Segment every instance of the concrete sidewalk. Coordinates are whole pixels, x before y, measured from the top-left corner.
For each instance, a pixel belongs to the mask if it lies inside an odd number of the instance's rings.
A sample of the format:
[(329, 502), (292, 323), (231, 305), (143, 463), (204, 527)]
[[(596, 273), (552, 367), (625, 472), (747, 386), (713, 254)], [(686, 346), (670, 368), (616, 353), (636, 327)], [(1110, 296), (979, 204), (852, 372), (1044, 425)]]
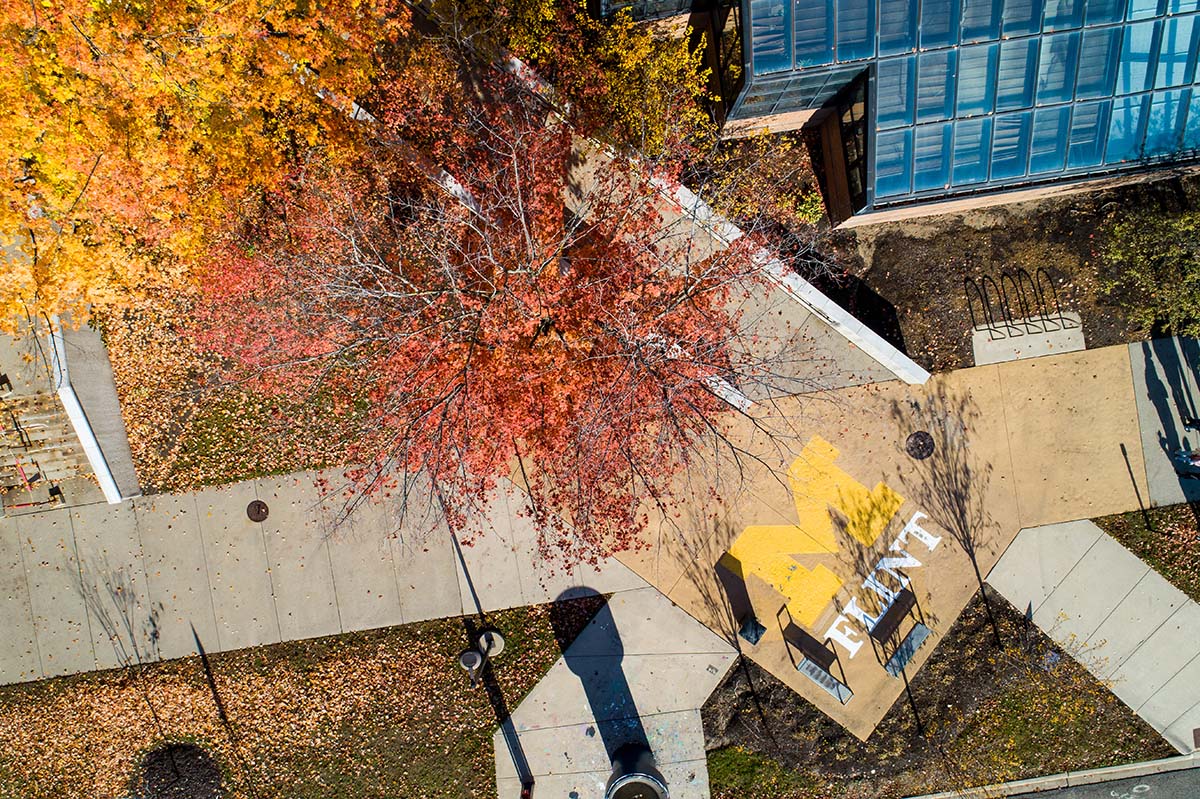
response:
[[(221, 651), (472, 613), (489, 610), (547, 602), (571, 586), (587, 585), (606, 593), (641, 588), (645, 583), (617, 561), (554, 571), (537, 554), (535, 535), (513, 495), (497, 494), (487, 513), (493, 529), (475, 545), (457, 548), (439, 515), (415, 513), (400, 526), (394, 499), (364, 505), (344, 523), (336, 523), (340, 502), (322, 498), (313, 473), (252, 481), (192, 493), (146, 497), (116, 505), (98, 504), (0, 519), (0, 629), (7, 646), (0, 648), (0, 684), (115, 667), (125, 660), (170, 659), (195, 653), (190, 625), (194, 625), (207, 649)], [(269, 516), (262, 524), (248, 520), (246, 506), (256, 498), (269, 504)]]
[(1115, 694), (1183, 753), (1192, 752), (1200, 735), (1200, 607), (1090, 521), (1077, 521), (1022, 530), (988, 576), (987, 581), (1019, 609), (1031, 608), (1033, 621), (1099, 679), (1108, 683)]
[(1136, 343), (1128, 345), (1148, 486), (1147, 505), (1162, 506), (1200, 500), (1200, 480), (1181, 477), (1171, 456), (1178, 451), (1200, 449), (1200, 376), (1200, 344), (1194, 339), (1174, 337)]
[[(633, 740), (643, 740), (649, 747), (674, 799), (706, 799), (710, 795), (700, 708), (736, 660), (736, 650), (650, 587), (616, 595), (576, 639), (558, 661), (511, 715), (517, 745), (536, 781), (536, 797), (600, 797), (612, 770), (612, 751)], [(515, 799), (521, 791), (518, 776), (503, 729), (494, 735), (498, 793), (499, 799)]]

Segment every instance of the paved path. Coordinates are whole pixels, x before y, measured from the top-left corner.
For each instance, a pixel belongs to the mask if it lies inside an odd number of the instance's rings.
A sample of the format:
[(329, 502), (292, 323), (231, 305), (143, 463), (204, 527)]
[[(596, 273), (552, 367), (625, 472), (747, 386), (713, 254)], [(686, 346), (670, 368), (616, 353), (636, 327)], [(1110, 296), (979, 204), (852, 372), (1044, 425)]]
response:
[(1196, 340), (1174, 337), (1130, 344), (1129, 351), (1149, 489), (1148, 505), (1160, 506), (1200, 500), (1200, 479), (1179, 478), (1171, 457), (1176, 451), (1200, 449), (1200, 390), (1197, 385), (1200, 366), (1200, 344)]
[(1019, 609), (1030, 608), (1034, 622), (1100, 679), (1108, 683), (1115, 694), (1185, 754), (1195, 748), (1200, 725), (1200, 607), (1090, 521), (1077, 521), (1022, 530), (988, 576), (988, 582)]
[[(477, 601), (484, 611), (547, 602), (566, 589), (585, 584), (605, 593), (639, 588), (645, 583), (617, 561), (553, 572), (537, 554), (534, 532), (518, 513), (517, 499), (498, 494), (488, 513), (495, 532), (457, 550), (447, 530), (432, 514), (398, 524), (394, 500), (365, 505), (345, 523), (335, 524), (338, 502), (323, 500), (311, 474), (251, 481), (187, 494), (150, 496), (115, 505), (97, 504), (0, 519), (0, 628), (6, 645), (0, 649), (0, 682), (9, 683), (118, 666), (124, 659), (176, 658), (194, 653), (190, 624), (194, 625), (207, 649), (219, 651), (472, 613)], [(257, 498), (269, 504), (269, 516), (262, 524), (249, 521), (246, 506)]]
[[(731, 639), (751, 609), (766, 630), (757, 644), (742, 643), (745, 654), (863, 740), (903, 694), (903, 678), (886, 667), (893, 655), (908, 657), (907, 676), (915, 674), (978, 588), (971, 556), (985, 575), (1021, 528), (1133, 510), (1146, 489), (1129, 351), (1121, 346), (966, 369), (935, 377), (922, 387), (894, 381), (760, 404), (749, 416), (730, 420), (728, 434), (749, 455), (705, 473), (694, 469), (680, 479), (679, 496), (695, 493), (681, 522), (648, 529), (645, 549), (622, 554), (620, 559), (690, 614)], [(917, 602), (882, 641), (867, 636), (906, 584)], [(928, 431), (935, 440), (934, 456), (920, 461), (906, 453), (906, 438), (915, 431)], [(849, 697), (811, 667), (822, 658), (805, 655), (822, 647), (836, 655), (830, 671), (854, 693)], [(723, 503), (715, 508), (705, 492), (718, 485)], [(914, 652), (901, 643), (924, 639)]]
[[(700, 708), (734, 662), (737, 654), (726, 642), (686, 614), (651, 587), (619, 594), (610, 601), (512, 714), (513, 732), (536, 783), (533, 795), (547, 799), (591, 799), (601, 796), (612, 769), (611, 751), (630, 740), (645, 739), (674, 799), (708, 799), (709, 788)], [(494, 735), (499, 799), (514, 799), (519, 796), (520, 784), (503, 729)]]

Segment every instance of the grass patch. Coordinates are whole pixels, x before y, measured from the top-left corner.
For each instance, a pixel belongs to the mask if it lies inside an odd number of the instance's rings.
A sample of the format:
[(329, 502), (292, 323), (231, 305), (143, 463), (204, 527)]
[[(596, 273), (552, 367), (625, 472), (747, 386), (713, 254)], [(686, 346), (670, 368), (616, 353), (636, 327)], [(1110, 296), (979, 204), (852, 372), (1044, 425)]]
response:
[[(232, 736), (219, 720), (198, 657), (156, 664), (139, 669), (94, 673), (0, 688), (0, 798), (63, 799), (126, 795), (136, 780), (141, 755), (165, 742), (195, 742), (214, 758), (226, 778), (223, 797), (289, 796), (297, 799), (379, 797), (473, 798), (495, 796), (492, 736), (497, 720), (482, 688), (472, 689), (455, 658), (469, 644), (463, 619), (450, 619), (211, 655), (216, 684), (231, 723)], [(561, 654), (547, 605), (498, 612), (488, 619), (505, 634), (508, 647), (493, 668), (509, 709), (515, 708)], [(577, 634), (604, 601), (594, 596), (565, 604)]]
[(1025, 629), (1022, 614), (991, 593), (1004, 644), (999, 650), (991, 640), (982, 601), (977, 595), (912, 682), (913, 697), (925, 729), (919, 731), (906, 698), (901, 697), (865, 744), (859, 741), (766, 672), (744, 658), (704, 707), (703, 714), (709, 746), (710, 778), (714, 799), (887, 799), (969, 787), (1067, 771), (1172, 756), (1176, 751), (1074, 660), (1035, 628)]
[(1150, 527), (1140, 511), (1104, 517), (1093, 520), (1099, 527), (1149, 565), (1158, 573), (1193, 600), (1200, 602), (1200, 531), (1195, 510), (1186, 504), (1147, 510)]
[(733, 746), (712, 751), (708, 757), (708, 765), (710, 784), (719, 790), (722, 795), (742, 797), (776, 797), (780, 799), (792, 795), (808, 795), (816, 786), (816, 780), (808, 774), (787, 770), (774, 760), (739, 746)]

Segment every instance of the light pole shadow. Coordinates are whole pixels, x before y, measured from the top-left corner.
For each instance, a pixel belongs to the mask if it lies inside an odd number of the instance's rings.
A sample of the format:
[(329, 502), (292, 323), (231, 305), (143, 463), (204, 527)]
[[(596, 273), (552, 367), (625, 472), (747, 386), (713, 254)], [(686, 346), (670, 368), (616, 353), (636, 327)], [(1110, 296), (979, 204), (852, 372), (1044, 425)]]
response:
[[(654, 767), (653, 754), (623, 667), (625, 649), (620, 633), (607, 603), (600, 609), (586, 628), (572, 641), (574, 631), (563, 599), (580, 597), (581, 589), (571, 589), (558, 597), (551, 611), (551, 623), (568, 668), (581, 682), (598, 733), (607, 755), (614, 768), (614, 776), (635, 773), (646, 773), (662, 782), (662, 777)], [(583, 589), (590, 595), (598, 595), (593, 589)]]

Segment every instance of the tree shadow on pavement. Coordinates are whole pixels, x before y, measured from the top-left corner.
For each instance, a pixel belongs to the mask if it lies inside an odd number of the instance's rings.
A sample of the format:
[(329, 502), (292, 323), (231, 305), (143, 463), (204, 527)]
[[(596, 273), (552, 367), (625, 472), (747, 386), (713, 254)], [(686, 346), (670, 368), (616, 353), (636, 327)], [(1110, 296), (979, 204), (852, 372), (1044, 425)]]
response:
[[(906, 494), (930, 519), (934, 526), (945, 531), (969, 559), (978, 585), (982, 591), (984, 580), (979, 564), (980, 554), (990, 554), (998, 526), (985, 506), (985, 499), (992, 475), (992, 465), (979, 457), (971, 447), (970, 434), (980, 419), (979, 408), (969, 396), (953, 396), (942, 391), (919, 399), (892, 403), (891, 416), (903, 436), (924, 430), (933, 441), (933, 453), (922, 459), (909, 454), (903, 467), (898, 469), (898, 479)], [(985, 593), (984, 602), (996, 646), (1001, 646), (1001, 635)]]

